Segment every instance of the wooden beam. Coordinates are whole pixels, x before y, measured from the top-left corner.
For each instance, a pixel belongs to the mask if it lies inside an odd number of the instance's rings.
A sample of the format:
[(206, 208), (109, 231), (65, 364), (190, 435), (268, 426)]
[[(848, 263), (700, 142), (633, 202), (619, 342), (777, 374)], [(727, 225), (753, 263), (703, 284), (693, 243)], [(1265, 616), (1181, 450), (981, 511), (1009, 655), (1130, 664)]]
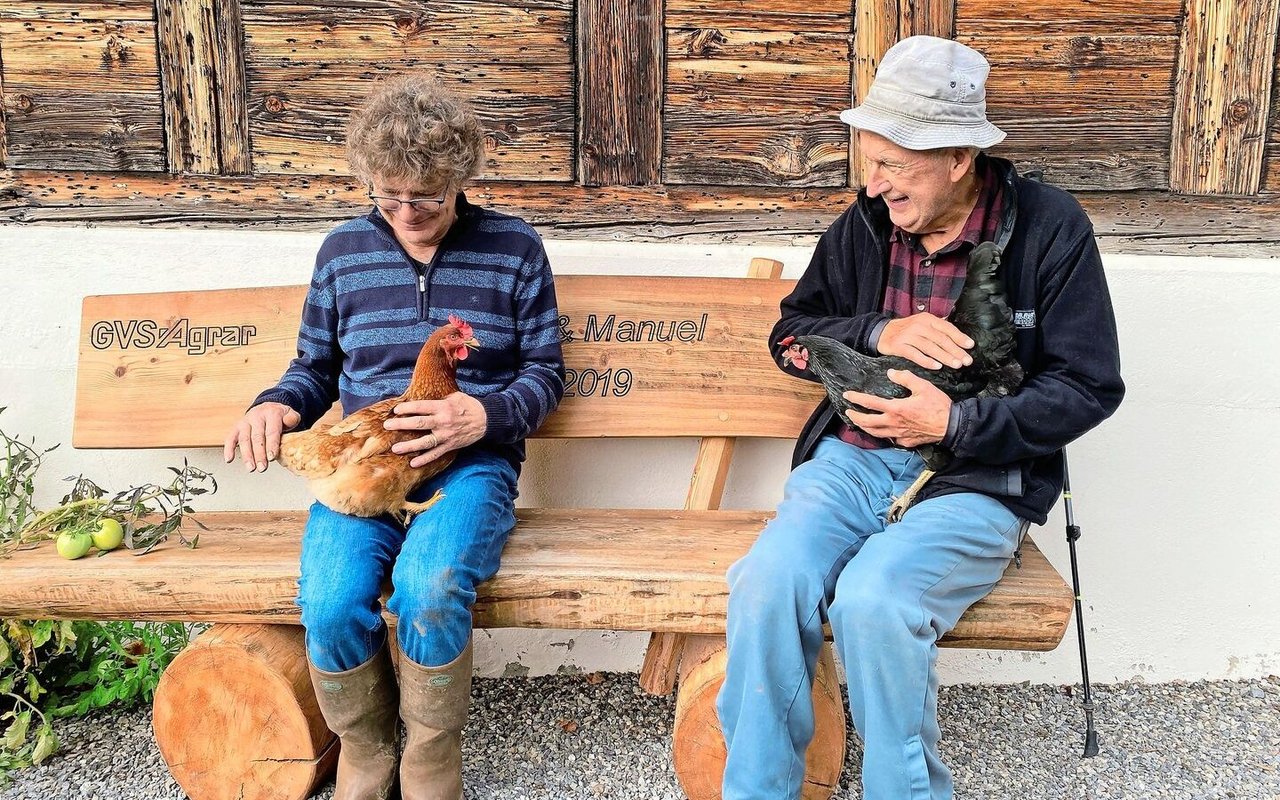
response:
[(157, 34), (165, 115), (167, 151), (170, 172), (213, 174), (224, 172), (240, 174), (250, 172), (246, 94), (238, 3), (221, 3), (214, 0), (157, 0)]
[[(24, 170), (0, 170), (0, 223), (72, 224), (101, 223), (145, 225), (151, 227), (230, 227), (324, 231), (367, 210), (364, 188), (345, 177), (268, 176), (264, 178), (188, 176)], [(587, 188), (532, 182), (481, 182), (467, 189), (470, 201), (520, 215), (551, 237), (663, 242), (810, 245), (854, 199), (853, 191), (711, 186)], [(1254, 197), (1190, 196), (1151, 191), (1133, 192), (1076, 192), (1076, 196), (1091, 217), (1102, 252), (1161, 255), (1280, 257), (1280, 194)]]
[(7, 143), (8, 137), (6, 123), (6, 109), (3, 72), (3, 62), (0, 58), (0, 169), (4, 169), (7, 164)]
[(663, 46), (663, 0), (580, 0), (577, 13), (579, 128), (578, 165), (580, 182), (586, 186), (651, 184), (659, 181), (662, 144), (661, 137)]
[(250, 174), (252, 170), (247, 103), (248, 90), (246, 80), (240, 0), (215, 3), (216, 76), (215, 97), (217, 102), (219, 135), (218, 140), (221, 171), (225, 174)]
[(955, 36), (956, 0), (900, 0), (900, 39), (915, 35), (929, 35), (949, 39)]
[(1173, 191), (1191, 194), (1257, 194), (1261, 186), (1266, 129), (1269, 116), (1280, 0), (1189, 0), (1180, 43), (1172, 133), (1170, 187)]
[[(901, 26), (899, 0), (854, 0), (854, 49), (852, 61), (852, 103), (855, 107), (865, 98), (884, 53), (898, 40)], [(857, 147), (857, 132), (850, 128), (849, 165), (849, 187), (862, 187), (864, 181), (861, 159)]]

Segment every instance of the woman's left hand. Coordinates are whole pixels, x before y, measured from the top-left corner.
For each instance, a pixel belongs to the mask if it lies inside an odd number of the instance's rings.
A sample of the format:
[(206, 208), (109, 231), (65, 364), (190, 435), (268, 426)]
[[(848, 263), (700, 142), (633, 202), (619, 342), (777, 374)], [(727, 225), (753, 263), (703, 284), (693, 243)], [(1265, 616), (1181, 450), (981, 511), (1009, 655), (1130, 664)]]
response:
[(390, 430), (420, 430), (425, 432), (418, 438), (394, 444), (391, 451), (399, 454), (418, 453), (410, 462), (410, 467), (420, 467), (450, 451), (463, 448), (481, 439), (487, 428), (487, 417), (483, 405), (475, 398), (460, 392), (456, 392), (441, 400), (408, 401), (398, 404), (393, 410), (396, 416), (386, 419), (384, 427)]

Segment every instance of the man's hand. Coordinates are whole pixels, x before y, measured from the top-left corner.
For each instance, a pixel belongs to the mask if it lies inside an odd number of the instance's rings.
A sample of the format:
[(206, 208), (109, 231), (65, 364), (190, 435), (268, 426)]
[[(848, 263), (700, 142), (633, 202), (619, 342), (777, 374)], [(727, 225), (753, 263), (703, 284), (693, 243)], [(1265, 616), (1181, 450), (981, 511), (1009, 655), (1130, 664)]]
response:
[(224, 442), (224, 459), (228, 464), (233, 461), (238, 446), (247, 471), (266, 471), (269, 461), (275, 459), (279, 449), (282, 432), (296, 427), (301, 421), (300, 414), (289, 406), (274, 402), (266, 402), (252, 407), (228, 434)]
[(964, 334), (950, 321), (928, 313), (921, 313), (907, 317), (890, 320), (881, 331), (876, 348), (883, 355), (900, 356), (928, 369), (937, 369), (944, 365), (958, 368), (972, 364), (972, 357), (965, 351), (974, 346), (974, 341)]
[(419, 467), (448, 452), (468, 446), (482, 438), (487, 428), (487, 415), (479, 400), (460, 392), (456, 392), (442, 400), (407, 401), (396, 406), (393, 411), (397, 416), (388, 419), (383, 426), (388, 429), (425, 431), (424, 435), (416, 439), (395, 444), (392, 449), (394, 453), (411, 453), (422, 451), (410, 461), (410, 466)]
[(862, 413), (851, 410), (846, 414), (851, 422), (869, 434), (890, 440), (900, 447), (909, 448), (941, 441), (946, 434), (952, 402), (948, 396), (930, 382), (906, 370), (888, 370), (888, 378), (912, 392), (909, 397), (897, 399), (886, 399), (873, 395), (850, 391), (843, 394), (844, 399), (873, 413)]

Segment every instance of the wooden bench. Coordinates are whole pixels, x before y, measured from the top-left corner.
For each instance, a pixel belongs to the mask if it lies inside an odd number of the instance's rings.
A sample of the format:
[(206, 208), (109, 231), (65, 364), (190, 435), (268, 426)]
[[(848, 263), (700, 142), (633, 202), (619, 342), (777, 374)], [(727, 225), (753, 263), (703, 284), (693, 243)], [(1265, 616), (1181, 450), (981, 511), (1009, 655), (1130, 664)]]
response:
[[(481, 587), (474, 612), (475, 626), (652, 631), (640, 681), (652, 692), (669, 692), (679, 676), (674, 742), (675, 770), (693, 800), (718, 797), (724, 750), (712, 703), (722, 675), (727, 567), (749, 548), (771, 511), (718, 509), (737, 437), (794, 438), (818, 398), (818, 386), (783, 375), (769, 359), (764, 343), (791, 282), (779, 279), (781, 264), (757, 259), (748, 279), (588, 276), (557, 277), (570, 391), (538, 437), (699, 437), (685, 509), (521, 508), (498, 575)], [(205, 527), (195, 551), (170, 543), (143, 557), (117, 555), (67, 564), (49, 546), (21, 552), (2, 564), (0, 617), (183, 620), (215, 623), (169, 666), (155, 698), (154, 725), (158, 745), (175, 778), (193, 800), (305, 797), (335, 764), (335, 740), (318, 713), (308, 680), (296, 596), (299, 548), (306, 511), (199, 512)], [(80, 448), (215, 447), (257, 391), (275, 382), (292, 355), (305, 286), (89, 297), (84, 299), (73, 444)], [(1072, 593), (1031, 541), (1026, 542), (1021, 570), (1011, 567), (995, 590), (968, 612), (943, 645), (1048, 651), (1060, 642), (1072, 609)], [(806, 797), (829, 797), (839, 774), (845, 743), (844, 712), (828, 646), (815, 690), (820, 728), (809, 753)]]

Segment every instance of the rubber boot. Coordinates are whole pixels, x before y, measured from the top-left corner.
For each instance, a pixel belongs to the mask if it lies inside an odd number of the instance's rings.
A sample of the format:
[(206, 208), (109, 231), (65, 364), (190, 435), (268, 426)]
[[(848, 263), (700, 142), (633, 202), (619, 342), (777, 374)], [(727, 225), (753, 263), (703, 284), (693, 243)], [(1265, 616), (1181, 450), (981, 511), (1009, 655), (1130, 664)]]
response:
[(400, 715), (405, 724), (407, 737), (400, 767), (401, 800), (460, 800), (462, 793), (461, 732), (468, 714), (472, 673), (472, 646), (469, 640), (462, 653), (450, 663), (439, 667), (424, 667), (403, 656), (400, 662)]
[(397, 684), (386, 645), (373, 658), (352, 670), (334, 673), (322, 671), (309, 664), (309, 671), (320, 709), (328, 727), (338, 735), (341, 744), (333, 800), (394, 800), (397, 774), (398, 716)]

